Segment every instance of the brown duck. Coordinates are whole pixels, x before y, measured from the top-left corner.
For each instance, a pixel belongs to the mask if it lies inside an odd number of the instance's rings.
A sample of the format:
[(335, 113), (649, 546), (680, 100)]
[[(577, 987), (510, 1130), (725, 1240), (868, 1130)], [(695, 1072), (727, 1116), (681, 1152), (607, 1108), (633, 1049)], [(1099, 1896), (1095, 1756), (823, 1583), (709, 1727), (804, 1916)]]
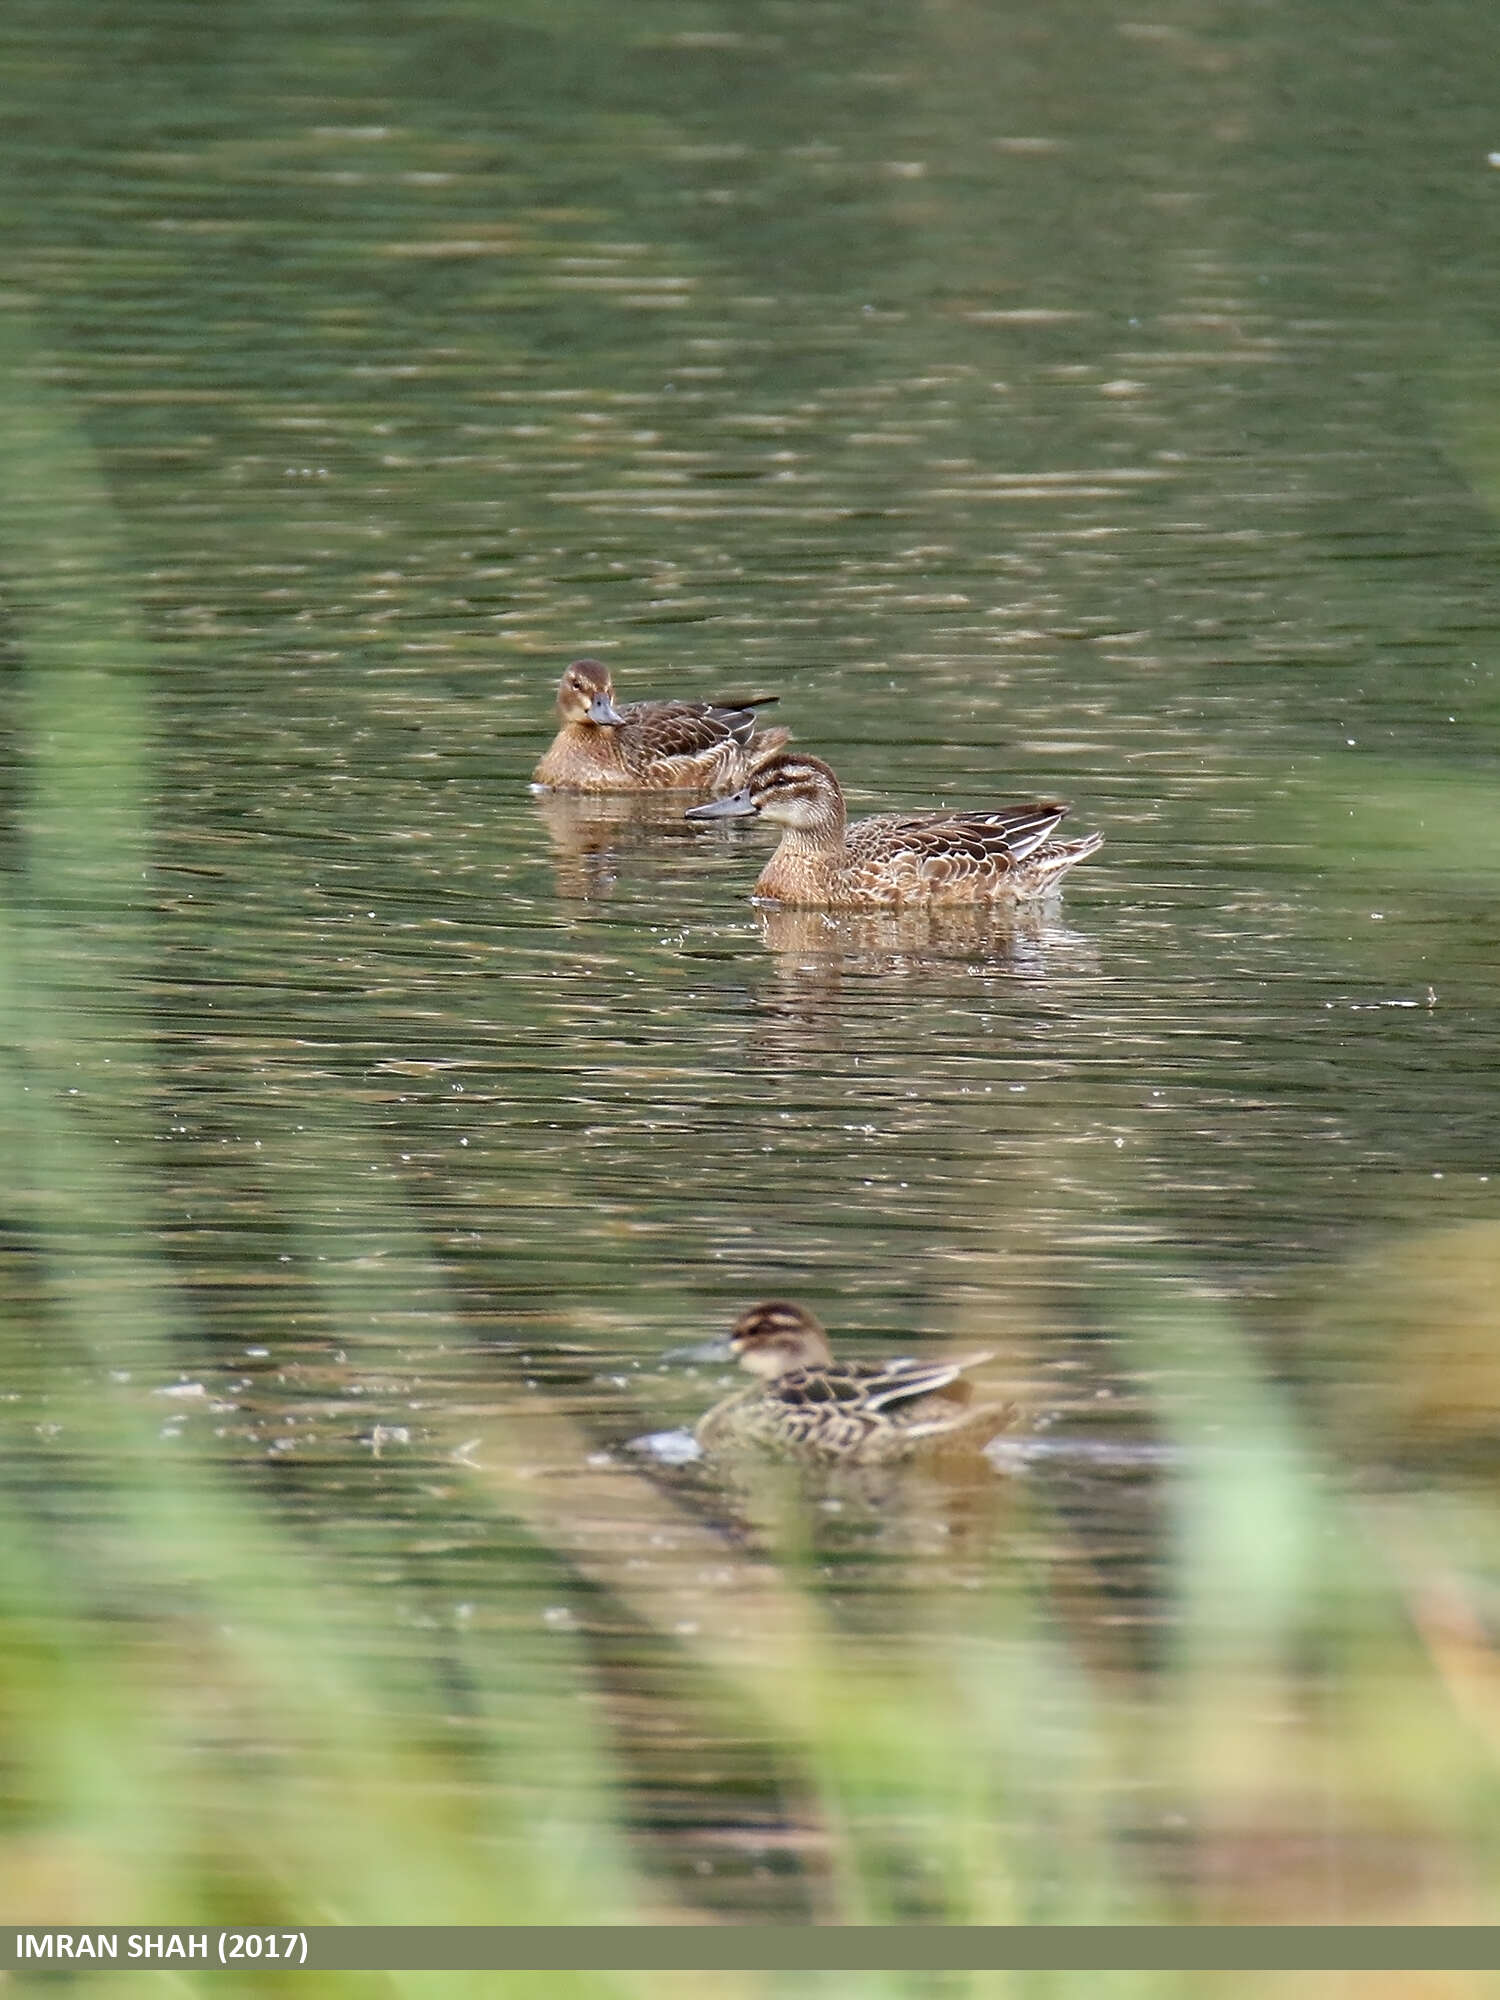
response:
[(561, 728), (533, 773), (533, 783), (548, 789), (585, 793), (640, 792), (675, 789), (721, 792), (744, 786), (760, 759), (777, 750), (790, 739), (785, 728), (758, 733), (756, 709), (777, 699), (773, 696), (733, 702), (646, 701), (617, 706), (609, 670), (599, 661), (580, 659), (568, 666), (559, 686), (557, 705)]
[(733, 1325), (726, 1351), (759, 1380), (711, 1408), (697, 1424), (694, 1437), (707, 1454), (750, 1447), (784, 1456), (869, 1465), (889, 1463), (921, 1453), (960, 1446), (976, 1451), (1015, 1420), (1014, 1404), (975, 1401), (965, 1372), (992, 1357), (981, 1353), (954, 1360), (835, 1361), (822, 1325), (804, 1307), (774, 1300), (750, 1309)]
[(782, 841), (762, 871), (753, 893), (757, 898), (797, 907), (855, 911), (897, 910), (911, 907), (1029, 901), (1048, 895), (1068, 870), (1103, 845), (1099, 833), (1061, 842), (1050, 839), (1069, 807), (1054, 801), (1020, 804), (989, 811), (941, 811), (882, 815), (848, 823), (842, 790), (832, 769), (816, 756), (782, 752), (757, 761), (740, 790), (688, 810), (690, 820), (758, 815), (784, 828)]

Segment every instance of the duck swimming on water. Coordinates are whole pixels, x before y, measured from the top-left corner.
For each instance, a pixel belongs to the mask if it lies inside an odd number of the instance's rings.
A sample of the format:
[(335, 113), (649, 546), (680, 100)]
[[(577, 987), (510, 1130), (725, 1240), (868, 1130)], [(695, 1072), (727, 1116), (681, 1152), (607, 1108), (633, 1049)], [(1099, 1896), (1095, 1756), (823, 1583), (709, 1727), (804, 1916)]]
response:
[(938, 811), (881, 815), (848, 823), (843, 793), (832, 769), (816, 756), (781, 750), (756, 762), (739, 790), (686, 811), (692, 821), (757, 815), (783, 828), (782, 840), (755, 884), (754, 897), (796, 907), (859, 911), (1036, 900), (1054, 891), (1065, 873), (1103, 845), (1096, 832), (1074, 840), (1051, 839), (1069, 807), (1054, 801), (1020, 804), (987, 811)]
[(866, 1361), (836, 1361), (821, 1323), (806, 1309), (788, 1301), (769, 1301), (751, 1308), (737, 1320), (728, 1337), (726, 1354), (759, 1380), (717, 1404), (700, 1419), (694, 1434), (705, 1454), (751, 1447), (784, 1456), (869, 1465), (884, 1464), (960, 1444), (976, 1451), (1015, 1420), (1015, 1406), (1007, 1402), (975, 1402), (966, 1371), (993, 1357), (986, 1352), (957, 1359)]
[(617, 704), (609, 671), (599, 660), (575, 660), (562, 675), (556, 703), (562, 727), (533, 773), (533, 783), (546, 789), (586, 793), (646, 792), (675, 789), (722, 792), (744, 786), (761, 759), (780, 749), (790, 739), (787, 729), (759, 730), (756, 710), (778, 699), (773, 696), (718, 703), (670, 700)]

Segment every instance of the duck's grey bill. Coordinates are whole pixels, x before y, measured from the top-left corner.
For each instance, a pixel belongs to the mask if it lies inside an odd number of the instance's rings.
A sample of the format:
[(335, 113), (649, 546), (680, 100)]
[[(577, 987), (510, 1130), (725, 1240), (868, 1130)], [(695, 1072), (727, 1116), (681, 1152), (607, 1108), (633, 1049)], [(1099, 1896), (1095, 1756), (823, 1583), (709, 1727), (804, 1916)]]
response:
[(587, 719), (596, 725), (609, 726), (618, 726), (624, 723), (626, 718), (615, 706), (607, 695), (600, 694), (591, 701), (587, 714)]
[(748, 787), (734, 793), (687, 809), (684, 816), (690, 819), (710, 819), (740, 817), (754, 815), (758, 809), (752, 801)]

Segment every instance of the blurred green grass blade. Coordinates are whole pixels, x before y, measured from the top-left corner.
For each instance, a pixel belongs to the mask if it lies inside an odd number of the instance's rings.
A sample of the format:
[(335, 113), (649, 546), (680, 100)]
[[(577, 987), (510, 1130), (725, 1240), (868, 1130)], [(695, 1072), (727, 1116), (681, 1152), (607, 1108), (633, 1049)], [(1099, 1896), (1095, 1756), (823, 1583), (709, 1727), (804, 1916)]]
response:
[[(21, 680), (23, 870), (7, 920), (14, 939), (0, 1000), (13, 1060), (0, 1077), (0, 1108), (46, 1283), (28, 1318), (0, 1329), (43, 1422), (10, 1456), (18, 1476), (0, 1494), (0, 1707), (9, 1746), (5, 1806), (8, 1894), (35, 1897), (14, 1919), (45, 1910), (83, 1921), (155, 1911), (168, 1921), (604, 1921), (634, 1904), (604, 1758), (576, 1711), (577, 1666), (560, 1676), (561, 1641), (516, 1645), (482, 1669), (482, 1725), (444, 1744), (410, 1728), (369, 1639), (379, 1608), (180, 1441), (165, 1441), (142, 1398), (151, 1381), (170, 1382), (185, 1317), (173, 1275), (156, 1249), (159, 1191), (138, 1137), (118, 1119), (109, 1071), (130, 1062), (132, 1095), (149, 1102), (149, 661), (130, 598), (130, 556), (85, 440), (15, 311), (0, 316), (0, 420), (8, 439), (0, 499)], [(367, 1193), (348, 1213), (348, 1228), (388, 1237), (390, 1219)], [(571, 1727), (544, 1771), (534, 1750), (566, 1704)], [(583, 1995), (634, 1987), (582, 1974), (560, 1984)], [(440, 1716), (442, 1654), (433, 1650), (425, 1709)], [(110, 1363), (127, 1353), (143, 1386), (113, 1387)], [(68, 1496), (70, 1513), (46, 1505), (48, 1488)]]
[[(0, 522), (10, 613), (24, 650), (21, 723), (26, 750), (23, 832), (27, 898), (35, 908), (66, 913), (81, 929), (92, 921), (108, 926), (103, 958), (117, 962), (129, 938), (139, 944), (150, 847), (149, 650), (133, 603), (132, 557), (87, 440), (63, 397), (47, 382), (42, 349), (15, 308), (0, 311), (0, 418), (7, 444), (0, 462)], [(86, 963), (73, 959), (87, 992)]]

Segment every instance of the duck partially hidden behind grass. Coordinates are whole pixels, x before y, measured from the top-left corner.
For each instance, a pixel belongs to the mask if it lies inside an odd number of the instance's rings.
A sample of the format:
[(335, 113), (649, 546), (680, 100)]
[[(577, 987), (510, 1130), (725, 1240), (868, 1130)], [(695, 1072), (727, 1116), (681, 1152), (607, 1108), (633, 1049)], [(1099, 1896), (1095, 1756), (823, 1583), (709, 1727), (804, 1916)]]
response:
[(744, 786), (760, 759), (781, 748), (790, 738), (785, 728), (759, 732), (756, 710), (778, 699), (775, 695), (722, 703), (669, 700), (616, 705), (610, 671), (599, 661), (581, 658), (567, 667), (559, 687), (557, 705), (561, 728), (535, 769), (533, 783), (552, 790), (585, 793), (649, 792), (675, 789), (717, 793)]
[(818, 757), (782, 751), (757, 762), (739, 791), (687, 810), (690, 820), (758, 815), (784, 828), (782, 840), (754, 886), (756, 898), (796, 907), (857, 911), (1034, 900), (1051, 893), (1067, 871), (1103, 845), (1099, 833), (1061, 842), (1050, 839), (1069, 807), (1054, 801), (1021, 804), (988, 811), (942, 811), (880, 815), (848, 824), (843, 794), (833, 770)]
[(730, 1395), (707, 1412), (695, 1428), (697, 1443), (708, 1454), (751, 1448), (790, 1457), (863, 1465), (887, 1464), (922, 1453), (962, 1447), (975, 1452), (1015, 1421), (1013, 1403), (975, 1402), (967, 1371), (993, 1357), (985, 1352), (954, 1360), (835, 1361), (821, 1323), (804, 1308), (786, 1301), (770, 1301), (751, 1308), (733, 1325), (726, 1351), (758, 1379), (754, 1385)]

